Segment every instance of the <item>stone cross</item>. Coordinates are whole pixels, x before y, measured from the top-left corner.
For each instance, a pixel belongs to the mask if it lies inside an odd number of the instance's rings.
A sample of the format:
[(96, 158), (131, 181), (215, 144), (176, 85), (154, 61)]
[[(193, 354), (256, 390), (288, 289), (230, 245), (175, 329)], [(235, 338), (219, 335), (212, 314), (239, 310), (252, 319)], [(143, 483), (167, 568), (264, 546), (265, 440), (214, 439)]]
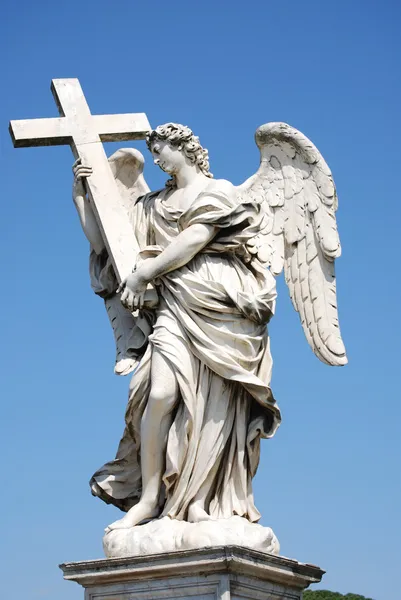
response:
[(87, 180), (88, 196), (119, 281), (125, 278), (135, 265), (138, 248), (132, 229), (119, 198), (119, 192), (107, 159), (102, 142), (107, 141), (122, 141), (144, 139), (146, 134), (151, 128), (145, 113), (104, 115), (92, 115), (90, 111), (78, 79), (52, 79), (51, 89), (60, 113), (60, 118), (49, 118), (11, 121), (9, 129), (15, 147), (59, 145), (69, 144), (75, 157), (93, 168), (93, 173)]

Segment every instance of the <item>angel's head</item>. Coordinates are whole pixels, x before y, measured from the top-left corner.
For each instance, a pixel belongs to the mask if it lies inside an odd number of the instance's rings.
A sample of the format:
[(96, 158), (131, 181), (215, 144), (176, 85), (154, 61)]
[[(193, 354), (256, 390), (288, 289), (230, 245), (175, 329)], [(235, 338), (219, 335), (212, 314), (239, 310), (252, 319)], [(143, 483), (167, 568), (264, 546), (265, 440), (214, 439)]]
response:
[(208, 151), (202, 147), (197, 136), (195, 136), (190, 128), (186, 126), (174, 123), (169, 123), (159, 126), (147, 134), (146, 140), (148, 148), (152, 153), (154, 157), (154, 161), (158, 166), (172, 177), (166, 184), (171, 187), (175, 186), (175, 175), (185, 166), (190, 165), (197, 169), (207, 177), (213, 177), (209, 169)]

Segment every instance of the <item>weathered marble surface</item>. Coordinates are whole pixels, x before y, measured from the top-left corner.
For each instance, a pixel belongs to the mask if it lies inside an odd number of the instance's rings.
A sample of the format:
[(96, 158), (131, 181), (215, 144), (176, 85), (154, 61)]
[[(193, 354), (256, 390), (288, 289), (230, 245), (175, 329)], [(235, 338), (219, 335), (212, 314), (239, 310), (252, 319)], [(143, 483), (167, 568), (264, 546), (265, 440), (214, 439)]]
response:
[[(133, 315), (131, 328), (139, 327), (135, 311), (147, 306), (145, 293), (149, 284), (154, 284), (161, 302), (154, 307), (154, 321), (141, 339), (149, 338), (148, 348), (121, 348), (132, 336), (120, 334), (119, 317), (109, 311), (118, 342), (117, 355), (124, 358), (115, 369), (125, 373), (140, 361), (131, 383), (123, 437), (116, 456), (93, 474), (92, 493), (128, 512), (126, 516), (110, 525), (110, 529), (132, 528), (147, 518), (169, 518), (199, 523), (208, 518), (226, 519), (236, 514), (256, 523), (260, 516), (253, 500), (251, 484), (259, 459), (259, 439), (273, 436), (280, 422), (280, 412), (270, 389), (272, 362), (266, 325), (274, 313), (276, 293), (274, 276), (284, 270), (294, 307), (298, 310), (307, 339), (320, 360), (337, 366), (347, 361), (338, 326), (333, 263), (341, 251), (334, 217), (337, 201), (331, 173), (317, 149), (305, 136), (286, 124), (267, 123), (256, 131), (256, 141), (262, 155), (259, 171), (237, 188), (225, 180), (214, 180), (209, 169), (208, 154), (192, 131), (183, 125), (168, 123), (153, 130), (146, 138), (155, 163), (171, 176), (164, 189), (139, 197), (135, 178), (142, 178), (143, 161), (125, 156), (123, 150), (114, 162), (117, 181), (124, 172), (125, 187), (120, 188), (121, 197), (132, 208), (127, 211), (140, 251), (136, 270), (120, 285), (122, 305)], [(117, 288), (103, 255), (92, 251), (91, 270), (93, 288), (110, 298)], [(75, 191), (83, 179), (92, 177), (89, 164), (75, 167)], [(81, 217), (88, 239), (93, 240), (101, 236)], [(85, 205), (85, 199), (74, 191), (77, 207)], [(124, 171), (116, 164), (124, 158)]]
[(77, 582), (85, 588), (85, 600), (174, 600), (178, 599), (207, 600), (301, 600), (303, 590), (309, 585), (320, 581), (324, 572), (319, 567), (235, 546), (227, 546), (180, 552), (157, 554), (150, 557), (125, 558), (119, 559), (87, 561), (60, 565), (65, 579)]
[(103, 538), (103, 547), (107, 558), (127, 557), (165, 553), (224, 545), (237, 545), (273, 554), (279, 554), (279, 543), (271, 528), (251, 523), (245, 518), (235, 516), (228, 519), (211, 520), (192, 523), (171, 519), (167, 517), (152, 521), (146, 524), (128, 529), (118, 529), (109, 531)]
[(115, 272), (120, 281), (127, 276), (136, 260), (137, 250), (132, 234), (132, 230), (120, 199), (119, 191), (112, 173), (102, 142), (144, 139), (145, 135), (151, 128), (145, 113), (101, 115), (92, 115), (78, 79), (52, 79), (51, 89), (61, 116), (56, 118), (20, 120), (10, 122), (10, 133), (15, 147), (43, 146), (69, 144), (75, 157), (92, 166), (93, 172), (87, 183), (88, 198), (98, 221), (106, 247)]
[[(117, 344), (116, 373), (124, 375), (134, 371), (129, 389), (125, 428), (115, 457), (97, 470), (90, 481), (92, 493), (127, 513), (107, 530), (129, 530), (148, 520), (176, 519), (175, 529), (186, 528), (185, 538), (229, 543), (234, 530), (220, 526), (220, 539), (205, 522), (209, 519), (229, 520), (234, 514), (256, 523), (261, 516), (253, 500), (252, 481), (259, 463), (261, 439), (273, 437), (282, 417), (270, 387), (272, 363), (267, 325), (274, 313), (276, 296), (275, 277), (283, 271), (293, 305), (299, 315), (306, 338), (317, 357), (329, 365), (344, 365), (347, 361), (338, 323), (334, 262), (341, 252), (335, 217), (337, 197), (331, 172), (317, 148), (303, 134), (285, 123), (269, 123), (258, 128), (255, 135), (261, 158), (258, 170), (239, 187), (210, 173), (208, 152), (189, 127), (171, 122), (151, 130), (145, 114), (92, 117), (78, 80), (65, 79), (53, 81), (53, 90), (62, 118), (11, 123), (11, 132), (16, 146), (70, 143), (75, 156), (73, 196), (81, 224), (91, 246), (90, 273), (93, 290), (104, 299)], [(122, 149), (107, 160), (101, 141), (145, 138), (155, 164), (170, 176), (163, 189), (150, 193), (143, 177), (144, 158), (137, 150)], [(127, 553), (128, 541), (137, 535), (136, 531), (106, 538), (113, 548), (120, 542)], [(198, 524), (198, 533), (192, 534), (192, 523)]]

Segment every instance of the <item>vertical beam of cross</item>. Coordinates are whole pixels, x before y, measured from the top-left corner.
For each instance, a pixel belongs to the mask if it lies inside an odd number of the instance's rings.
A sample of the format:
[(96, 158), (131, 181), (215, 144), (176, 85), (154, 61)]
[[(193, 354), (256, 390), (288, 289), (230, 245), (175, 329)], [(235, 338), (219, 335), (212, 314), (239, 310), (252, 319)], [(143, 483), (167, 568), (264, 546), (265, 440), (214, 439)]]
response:
[(119, 197), (119, 192), (108, 162), (102, 141), (122, 141), (143, 139), (151, 128), (145, 113), (105, 115), (92, 115), (90, 111), (78, 79), (53, 79), (51, 89), (60, 113), (60, 118), (51, 118), (11, 121), (9, 130), (15, 147), (22, 147), (69, 144), (75, 157), (93, 168), (93, 173), (87, 180), (88, 196), (119, 282), (127, 276), (136, 262), (138, 247), (133, 231)]

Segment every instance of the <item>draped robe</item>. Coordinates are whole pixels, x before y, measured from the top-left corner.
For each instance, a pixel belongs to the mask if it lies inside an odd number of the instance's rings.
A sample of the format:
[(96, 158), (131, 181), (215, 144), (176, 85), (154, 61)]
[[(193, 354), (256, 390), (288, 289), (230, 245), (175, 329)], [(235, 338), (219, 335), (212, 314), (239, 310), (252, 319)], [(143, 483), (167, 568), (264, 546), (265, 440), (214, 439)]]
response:
[[(157, 255), (183, 230), (197, 223), (213, 225), (217, 232), (212, 241), (187, 264), (158, 278), (155, 283), (160, 300), (155, 312), (142, 311), (139, 323), (143, 335), (137, 349), (139, 363), (132, 377), (125, 419), (125, 429), (115, 458), (96, 471), (91, 481), (92, 493), (126, 511), (140, 500), (141, 492), (141, 421), (150, 393), (152, 350), (157, 347), (172, 368), (179, 386), (179, 397), (168, 436), (160, 497), (160, 515), (186, 521), (189, 507), (200, 495), (206, 496), (205, 510), (212, 518), (228, 518), (236, 514), (255, 522), (261, 517), (253, 500), (252, 483), (259, 461), (260, 439), (273, 436), (280, 422), (280, 411), (269, 387), (272, 367), (267, 324), (274, 311), (276, 293), (274, 277), (246, 252), (246, 242), (257, 234), (263, 214), (256, 203), (238, 203), (234, 186), (225, 180), (214, 180), (185, 212), (169, 205), (167, 189), (141, 197), (133, 209), (132, 218), (144, 259)], [(110, 262), (92, 255), (91, 267), (92, 283), (97, 293), (104, 295), (115, 290), (110, 279)]]

